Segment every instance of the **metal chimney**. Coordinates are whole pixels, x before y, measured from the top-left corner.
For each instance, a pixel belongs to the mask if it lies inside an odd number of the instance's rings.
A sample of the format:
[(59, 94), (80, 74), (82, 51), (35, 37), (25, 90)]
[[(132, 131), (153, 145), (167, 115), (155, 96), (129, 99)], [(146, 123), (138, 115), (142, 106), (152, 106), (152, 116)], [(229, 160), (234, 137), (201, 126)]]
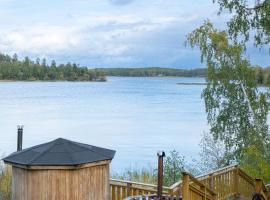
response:
[(17, 128), (17, 151), (21, 151), (22, 149), (23, 135), (23, 125), (18, 125)]
[(165, 157), (165, 153), (163, 150), (162, 152), (158, 152), (157, 154), (158, 158), (158, 180), (157, 195), (159, 200), (163, 199), (162, 198), (163, 182), (163, 157)]

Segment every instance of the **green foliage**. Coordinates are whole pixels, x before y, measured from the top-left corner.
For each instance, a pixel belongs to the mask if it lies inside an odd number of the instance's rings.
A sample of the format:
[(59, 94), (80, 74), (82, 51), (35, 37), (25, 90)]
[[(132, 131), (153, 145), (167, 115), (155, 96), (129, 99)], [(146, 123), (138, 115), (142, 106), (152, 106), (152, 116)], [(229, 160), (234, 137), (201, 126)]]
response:
[(105, 73), (106, 75), (111, 76), (119, 76), (138, 77), (146, 77), (165, 76), (169, 76), (188, 77), (205, 77), (206, 75), (206, 69), (202, 68), (186, 70), (187, 69), (182, 69), (164, 68), (154, 67), (151, 67), (147, 68), (99, 68), (97, 69)]
[(258, 84), (266, 86), (268, 86), (269, 88), (270, 84), (270, 67), (262, 68), (258, 66), (257, 66), (254, 68), (255, 72), (255, 79)]
[[(256, 85), (265, 85), (270, 86), (270, 69), (266, 68), (256, 67), (252, 68), (248, 60), (243, 57), (243, 53), (246, 49), (245, 43), (249, 41), (251, 33), (254, 35), (254, 41), (255, 45), (262, 45), (269, 44), (270, 40), (270, 0), (260, 0), (256, 1), (240, 0), (212, 0), (220, 5), (220, 15), (225, 9), (230, 12), (232, 17), (228, 23), (228, 32), (222, 31), (217, 31), (210, 22), (205, 22), (205, 24), (191, 33), (188, 38), (188, 42), (192, 47), (199, 46), (201, 53), (201, 59), (206, 61), (208, 66), (207, 81), (207, 86), (202, 95), (205, 101), (208, 123), (210, 124), (211, 134), (208, 134), (202, 143), (203, 149), (202, 156), (207, 162), (212, 160), (215, 164), (208, 167), (215, 168), (225, 165), (234, 160), (239, 162), (242, 168), (255, 177), (262, 177), (266, 182), (270, 181), (270, 158), (269, 135), (268, 131), (267, 118), (269, 107), (267, 101), (268, 93), (259, 92)], [(234, 41), (230, 43), (230, 38)]]
[(18, 60), (18, 57), (15, 53), (12, 58), (8, 55), (0, 54), (0, 80), (45, 80), (49, 80), (53, 81), (56, 80), (79, 81), (105, 81), (106, 79), (105, 74), (98, 70), (93, 69), (89, 69), (86, 67), (80, 67), (76, 64), (66, 63), (68, 64), (61, 64), (57, 66), (55, 60), (52, 61), (51, 65), (48, 65), (46, 59), (42, 59), (42, 62), (38, 57), (35, 62), (31, 60), (27, 57), (22, 61)]
[(120, 173), (114, 173), (112, 176), (113, 178), (136, 182), (153, 184), (157, 184), (157, 170), (150, 167), (149, 168), (145, 168), (138, 170), (140, 169), (126, 169), (124, 172)]
[(204, 133), (200, 143), (200, 146), (201, 150), (200, 155), (199, 168), (202, 173), (205, 173), (209, 171), (216, 170), (223, 167), (233, 164), (232, 162), (233, 158), (231, 156), (232, 154), (227, 151), (223, 142), (219, 140), (215, 140), (212, 134), (210, 134), (207, 132), (208, 133)]
[(220, 14), (223, 10), (227, 10), (234, 15), (228, 23), (229, 33), (234, 39), (241, 38), (241, 41), (243, 37), (245, 42), (249, 40), (251, 31), (256, 32), (254, 37), (256, 45), (262, 45), (270, 43), (270, 0), (258, 0), (254, 1), (242, 0), (213, 0), (218, 3), (220, 7)]
[(256, 83), (258, 83), (260, 85), (266, 85), (267, 83), (266, 79), (264, 75), (264, 71), (263, 73), (264, 70), (260, 67), (258, 66), (254, 68), (255, 74), (255, 79)]
[[(270, 173), (269, 144), (267, 118), (269, 108), (267, 101), (268, 94), (257, 91), (257, 85), (269, 85), (270, 81), (269, 68), (263, 69), (260, 67), (251, 67), (249, 61), (242, 56), (245, 49), (244, 43), (239, 44), (236, 42), (239, 35), (244, 33), (245, 43), (249, 37), (249, 30), (253, 28), (257, 28), (257, 33), (255, 37), (256, 45), (269, 43), (269, 23), (264, 25), (261, 21), (269, 19), (269, 1), (259, 2), (259, 0), (253, 9), (247, 9), (246, 1), (230, 1), (217, 0), (222, 9), (227, 7), (231, 12), (236, 11), (235, 15), (229, 24), (229, 35), (235, 39), (233, 43), (230, 43), (226, 32), (216, 30), (210, 22), (205, 22), (205, 24), (191, 33), (188, 38), (188, 42), (192, 47), (199, 46), (201, 53), (201, 59), (206, 61), (208, 66), (207, 81), (207, 86), (202, 95), (204, 97), (208, 122), (210, 125), (210, 130), (212, 134), (206, 134), (202, 142), (202, 154), (203, 166), (210, 169), (213, 169), (228, 165), (233, 161), (239, 162), (242, 168), (250, 175), (263, 178), (266, 182), (270, 181)], [(262, 13), (268, 8), (268, 13), (262, 17)], [(255, 14), (251, 13), (257, 10)]]
[(188, 35), (188, 43), (193, 47), (198, 46), (201, 51), (201, 57), (202, 61), (206, 61), (208, 67), (207, 80), (207, 85), (202, 95), (204, 99), (207, 115), (207, 119), (210, 126), (210, 131), (213, 135), (215, 140), (219, 140), (224, 142), (226, 154), (231, 159), (239, 161), (243, 155), (245, 149), (251, 145), (255, 145), (261, 149), (261, 153), (267, 151), (268, 135), (267, 115), (268, 111), (267, 94), (259, 92), (257, 88), (257, 84), (254, 78), (255, 74), (248, 60), (243, 57), (243, 46), (236, 43), (230, 43), (226, 32), (215, 29), (211, 23), (208, 21)]
[(184, 171), (185, 165), (185, 161), (184, 157), (179, 154), (180, 153), (175, 150), (173, 150), (166, 156), (164, 166), (164, 185), (169, 186), (175, 183), (181, 179), (182, 177), (182, 172)]
[(261, 178), (267, 183), (269, 183), (270, 181), (270, 161), (269, 152), (267, 153), (261, 152), (261, 149), (254, 145), (251, 146), (245, 149), (244, 154), (240, 162), (240, 166), (250, 175), (256, 178)]
[[(169, 186), (180, 180), (182, 177), (182, 172), (184, 171), (185, 167), (185, 161), (184, 157), (179, 154), (176, 150), (172, 150), (165, 158), (164, 163), (164, 178), (163, 183), (165, 186)], [(153, 184), (157, 184), (157, 169), (154, 169), (150, 167), (149, 168), (137, 169), (132, 169), (134, 170), (128, 169), (124, 171), (125, 172), (119, 174), (115, 173), (112, 176), (113, 178), (131, 181), (138, 182)]]
[(11, 199), (11, 183), (12, 178), (11, 171), (11, 167), (5, 166), (4, 166), (2, 162), (0, 165), (0, 199), (7, 200)]

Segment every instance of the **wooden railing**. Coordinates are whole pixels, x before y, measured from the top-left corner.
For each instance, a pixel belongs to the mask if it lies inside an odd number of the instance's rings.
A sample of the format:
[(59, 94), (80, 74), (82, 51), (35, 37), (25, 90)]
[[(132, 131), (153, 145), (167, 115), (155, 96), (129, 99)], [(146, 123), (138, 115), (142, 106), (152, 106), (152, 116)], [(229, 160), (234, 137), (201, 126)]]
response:
[[(183, 179), (169, 187), (163, 187), (163, 194), (178, 197), (182, 195), (184, 200), (195, 200), (199, 199), (210, 200), (223, 200), (229, 197), (241, 197), (250, 199), (255, 192), (262, 194), (266, 200), (270, 200), (269, 192), (267, 190), (265, 185), (261, 179), (254, 179), (247, 174), (240, 168), (236, 165), (231, 166), (227, 167), (199, 176), (195, 177), (188, 173), (183, 173)], [(115, 180), (116, 179), (111, 179), (111, 200), (121, 200), (128, 196), (144, 195), (156, 193), (157, 189), (157, 185), (139, 183), (135, 182)], [(189, 192), (187, 192), (187, 187), (189, 188)], [(189, 182), (186, 182), (188, 178)]]
[(240, 197), (251, 198), (253, 194), (255, 191), (255, 180), (247, 174), (236, 165), (228, 167), (227, 167), (211, 173), (201, 176), (197, 177), (198, 179), (209, 187), (214, 191), (217, 193), (217, 199), (225, 199), (229, 197)]
[[(157, 185), (148, 184), (121, 180), (112, 179), (110, 180), (111, 200), (122, 200), (126, 197), (130, 196), (145, 195), (155, 194), (157, 191)], [(169, 195), (170, 188), (168, 187), (163, 187), (163, 194), (167, 195), (168, 193)]]
[(237, 165), (228, 167), (212, 172), (208, 174), (197, 177), (199, 180), (210, 188), (217, 193), (217, 199), (225, 199), (228, 197), (234, 196), (235, 197), (239, 196), (240, 190), (242, 195), (246, 197), (250, 197), (251, 195), (246, 193), (252, 188), (252, 194), (254, 189), (254, 185), (252, 185), (250, 181), (250, 177), (245, 174), (243, 174), (242, 178), (240, 175), (240, 170)]
[[(240, 168), (236, 165), (228, 167), (227, 167), (208, 174), (202, 176), (198, 176), (197, 178), (217, 193), (218, 197), (216, 198), (221, 199), (225, 199), (231, 196), (238, 197), (243, 197), (250, 198), (255, 192), (260, 193), (265, 197), (270, 200), (266, 187), (262, 181), (261, 179), (254, 179), (246, 173)], [(257, 188), (262, 188), (260, 189)]]
[(269, 190), (267, 188), (262, 179), (257, 179), (259, 178), (255, 179), (255, 191), (256, 193), (260, 193), (264, 198), (266, 200), (268, 199), (269, 200), (270, 198)]
[(190, 174), (188, 173), (183, 173), (182, 192), (182, 199), (185, 200), (215, 200), (216, 198), (216, 193), (209, 188), (204, 184)]
[[(224, 199), (229, 196), (232, 196), (234, 193), (233, 189), (235, 180), (234, 179), (234, 173), (235, 173), (234, 169), (237, 168), (237, 165), (226, 167), (213, 171), (209, 172), (209, 173), (198, 176), (195, 177), (209, 188), (217, 193), (217, 199)], [(182, 186), (182, 180), (172, 185), (170, 188), (173, 192), (171, 192), (175, 195), (181, 194)]]

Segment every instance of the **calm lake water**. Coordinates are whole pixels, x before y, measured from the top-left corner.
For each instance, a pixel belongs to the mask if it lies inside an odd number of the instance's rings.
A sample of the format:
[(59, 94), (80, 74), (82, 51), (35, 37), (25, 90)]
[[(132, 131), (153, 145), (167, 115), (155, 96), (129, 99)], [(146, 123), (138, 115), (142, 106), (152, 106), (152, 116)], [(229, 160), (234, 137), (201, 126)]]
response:
[(24, 125), (24, 148), (52, 140), (61, 137), (94, 145), (113, 149), (117, 151), (116, 156), (112, 163), (112, 169), (115, 173), (127, 168), (156, 167), (156, 151), (161, 150), (169, 151), (175, 149), (189, 160), (198, 157), (200, 139), (203, 132), (207, 130), (206, 117), (203, 100), (201, 98), (201, 93), (205, 85), (178, 85), (179, 82), (205, 82), (200, 78), (131, 78), (109, 77), (107, 82), (6, 82), (0, 82), (0, 151), (2, 155), (6, 155), (16, 150), (16, 127), (18, 123)]

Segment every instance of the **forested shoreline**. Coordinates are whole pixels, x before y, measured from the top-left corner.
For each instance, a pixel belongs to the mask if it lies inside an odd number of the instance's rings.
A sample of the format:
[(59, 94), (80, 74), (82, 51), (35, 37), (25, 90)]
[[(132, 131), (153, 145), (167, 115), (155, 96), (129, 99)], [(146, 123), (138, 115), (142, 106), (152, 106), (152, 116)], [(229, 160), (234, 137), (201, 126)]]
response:
[(54, 60), (49, 64), (47, 63), (46, 59), (42, 59), (38, 58), (34, 61), (27, 57), (26, 56), (23, 60), (19, 60), (17, 54), (11, 56), (3, 54), (0, 54), (0, 80), (23, 81), (106, 81), (106, 77), (104, 73), (95, 69), (89, 69), (86, 67), (82, 67), (75, 63), (59, 64), (58, 66)]
[[(97, 70), (103, 72), (105, 75), (110, 76), (131, 77), (185, 77), (207, 77), (207, 68), (184, 69), (165, 68), (155, 67), (147, 67), (145, 68), (97, 68)], [(253, 69), (254, 79), (255, 79), (257, 84), (260, 85), (270, 85), (270, 67), (262, 68), (264, 67), (257, 66), (253, 66), (252, 69)]]
[(104, 73), (108, 76), (113, 76), (134, 77), (167, 77), (171, 76), (180, 77), (206, 77), (207, 72), (206, 68), (186, 69), (165, 68), (157, 67), (146, 67), (144, 68), (97, 68), (98, 70), (103, 72)]
[[(207, 77), (207, 68), (184, 69), (166, 68), (156, 67), (134, 68), (89, 68), (85, 66), (82, 67), (75, 63), (59, 64), (57, 65), (54, 59), (49, 65), (45, 59), (38, 58), (34, 61), (27, 57), (26, 56), (23, 60), (19, 60), (17, 54), (11, 56), (3, 54), (0, 54), (0, 80), (5, 81), (76, 81), (106, 81), (106, 76), (135, 77)], [(254, 74), (256, 82), (260, 85), (270, 85), (270, 67), (263, 68), (259, 66), (253, 66)]]

